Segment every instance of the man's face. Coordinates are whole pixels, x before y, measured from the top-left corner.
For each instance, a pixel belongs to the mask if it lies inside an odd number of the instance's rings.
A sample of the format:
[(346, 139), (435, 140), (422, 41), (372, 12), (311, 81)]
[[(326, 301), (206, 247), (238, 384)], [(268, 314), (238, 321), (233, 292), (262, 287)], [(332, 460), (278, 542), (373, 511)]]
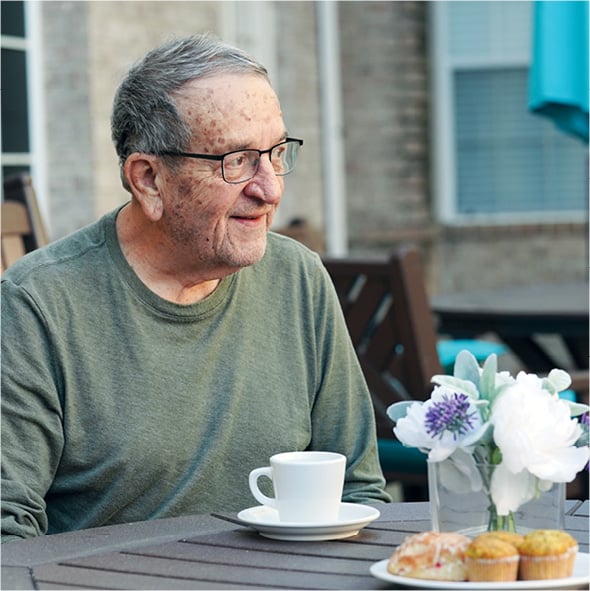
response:
[[(221, 162), (201, 159), (181, 158), (177, 170), (166, 169), (160, 190), (164, 203), (162, 222), (179, 255), (184, 255), (196, 265), (214, 270), (248, 266), (260, 260), (266, 248), (266, 235), (283, 192), (284, 180), (274, 173), (267, 153), (261, 157), (257, 173), (252, 179), (238, 184), (227, 184), (222, 177)], [(278, 99), (268, 82), (259, 76), (228, 74), (188, 83), (176, 96), (178, 110), (185, 121), (193, 130), (193, 140), (187, 152), (218, 155), (234, 150), (250, 148), (265, 150), (282, 141), (287, 136)]]

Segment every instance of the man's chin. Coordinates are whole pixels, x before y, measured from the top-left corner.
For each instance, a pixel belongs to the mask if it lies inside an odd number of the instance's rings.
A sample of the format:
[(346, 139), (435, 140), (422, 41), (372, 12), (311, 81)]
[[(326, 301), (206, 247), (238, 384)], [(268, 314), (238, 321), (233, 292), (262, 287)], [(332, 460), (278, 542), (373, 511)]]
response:
[(264, 238), (259, 239), (253, 243), (238, 245), (234, 245), (230, 252), (228, 252), (226, 257), (224, 257), (227, 263), (237, 268), (247, 267), (257, 263), (262, 259), (265, 253), (267, 243), (265, 234)]

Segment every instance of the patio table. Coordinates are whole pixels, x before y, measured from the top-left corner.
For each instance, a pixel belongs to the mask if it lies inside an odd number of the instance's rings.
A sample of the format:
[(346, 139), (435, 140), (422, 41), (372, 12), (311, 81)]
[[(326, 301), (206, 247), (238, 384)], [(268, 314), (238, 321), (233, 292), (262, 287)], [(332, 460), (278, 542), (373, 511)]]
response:
[(432, 308), (438, 320), (437, 332), (460, 338), (470, 338), (487, 333), (493, 333), (506, 344), (531, 372), (545, 372), (561, 366), (551, 347), (544, 345), (538, 335), (551, 335), (559, 340), (570, 357), (572, 369), (588, 369), (589, 309), (589, 290), (588, 281), (562, 283), (525, 285), (501, 288), (473, 290), (439, 295), (431, 298)]
[[(396, 587), (372, 576), (369, 571), (371, 564), (389, 557), (408, 534), (430, 529), (429, 502), (378, 504), (381, 516), (353, 537), (328, 541), (281, 541), (264, 538), (253, 530), (238, 523), (234, 513), (190, 516), (97, 528), (12, 542), (2, 547), (2, 589), (264, 589), (383, 589)], [(567, 500), (566, 528), (579, 542), (581, 551), (588, 552), (589, 501)]]

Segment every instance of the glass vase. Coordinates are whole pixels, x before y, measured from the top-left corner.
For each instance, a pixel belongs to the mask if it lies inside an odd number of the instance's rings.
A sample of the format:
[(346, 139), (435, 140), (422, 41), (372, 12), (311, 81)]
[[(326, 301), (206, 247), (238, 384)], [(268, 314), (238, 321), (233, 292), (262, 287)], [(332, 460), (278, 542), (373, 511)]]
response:
[(476, 463), (477, 474), (459, 478), (453, 478), (453, 464), (451, 459), (440, 462), (428, 462), (428, 480), (432, 527), (433, 531), (454, 531), (470, 536), (476, 535), (485, 531), (499, 530), (516, 531), (522, 534), (535, 529), (564, 529), (565, 515), (565, 483), (554, 483), (548, 491), (538, 493), (536, 497), (523, 504), (515, 511), (506, 516), (498, 515), (489, 490), (489, 485), (495, 466), (491, 464)]

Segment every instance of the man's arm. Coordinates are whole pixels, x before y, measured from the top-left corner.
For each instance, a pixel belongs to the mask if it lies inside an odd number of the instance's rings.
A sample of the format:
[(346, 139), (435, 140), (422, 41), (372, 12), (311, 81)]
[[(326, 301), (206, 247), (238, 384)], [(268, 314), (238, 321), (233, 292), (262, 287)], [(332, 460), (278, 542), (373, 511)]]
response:
[(8, 281), (2, 281), (1, 327), (2, 331), (2, 414), (1, 418), (2, 456), (1, 468), (2, 478), (1, 518), (2, 540), (37, 536), (47, 532), (47, 520), (44, 497), (51, 484), (63, 446), (61, 407), (56, 388), (55, 363), (51, 358), (51, 351), (45, 319), (33, 300), (25, 290)]
[(377, 447), (374, 411), (369, 391), (348, 332), (339, 302), (329, 275), (323, 270), (319, 274), (316, 304), (317, 316), (316, 326), (318, 347), (320, 383), (312, 414), (312, 428), (313, 438), (311, 446), (316, 449), (327, 449), (345, 454), (348, 459), (343, 498), (344, 502), (388, 502), (392, 500), (384, 490), (385, 483), (379, 461)]

